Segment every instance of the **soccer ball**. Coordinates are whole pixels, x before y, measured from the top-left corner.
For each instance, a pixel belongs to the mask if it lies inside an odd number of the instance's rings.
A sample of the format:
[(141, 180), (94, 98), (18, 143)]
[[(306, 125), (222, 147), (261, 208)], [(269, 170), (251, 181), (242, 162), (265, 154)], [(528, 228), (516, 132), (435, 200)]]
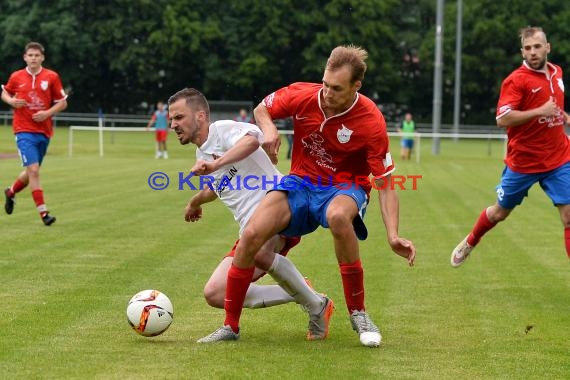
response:
[(161, 334), (168, 329), (173, 320), (173, 307), (171, 302), (165, 294), (157, 290), (143, 290), (134, 295), (127, 304), (127, 315), (128, 321), (131, 326), (138, 334), (149, 337), (156, 336)]

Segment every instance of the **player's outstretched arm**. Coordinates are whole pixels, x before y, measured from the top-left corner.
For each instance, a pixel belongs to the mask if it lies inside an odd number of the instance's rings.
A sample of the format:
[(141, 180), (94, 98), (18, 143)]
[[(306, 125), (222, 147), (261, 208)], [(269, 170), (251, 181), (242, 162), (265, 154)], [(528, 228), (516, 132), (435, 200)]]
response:
[(254, 152), (259, 148), (260, 144), (256, 136), (250, 135), (245, 135), (238, 140), (234, 146), (229, 149), (219, 158), (213, 161), (204, 161), (198, 160), (191, 170), (197, 175), (204, 175), (209, 174), (217, 170), (221, 167), (227, 165), (243, 160)]
[(389, 184), (391, 176), (389, 174), (388, 176), (375, 180), (378, 189), (380, 209), (383, 220), (386, 230), (389, 244), (394, 252), (407, 260), (409, 266), (413, 266), (414, 264), (416, 252), (414, 244), (409, 240), (398, 236), (399, 216), (399, 199), (395, 190), (389, 185), (385, 186), (384, 181), (388, 181)]
[(192, 197), (185, 208), (185, 222), (195, 222), (202, 218), (202, 209), (201, 205), (212, 201), (217, 198), (216, 193), (207, 186)]

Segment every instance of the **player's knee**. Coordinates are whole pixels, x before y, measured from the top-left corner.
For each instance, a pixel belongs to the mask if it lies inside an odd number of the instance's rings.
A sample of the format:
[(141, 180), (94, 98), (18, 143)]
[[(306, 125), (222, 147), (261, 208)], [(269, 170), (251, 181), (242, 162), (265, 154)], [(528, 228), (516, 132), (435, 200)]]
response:
[(26, 167), (26, 172), (29, 178), (30, 177), (38, 177), (39, 175), (39, 165), (34, 165), (36, 164)]
[(349, 227), (352, 229), (352, 220), (347, 212), (340, 210), (333, 210), (327, 213), (327, 221), (329, 225), (329, 228), (333, 234), (340, 233)]
[(505, 220), (509, 215), (512, 210), (501, 207), (497, 205), (488, 208), (487, 213), (488, 218), (490, 222), (494, 223), (498, 223)]
[(217, 308), (224, 308), (224, 301), (225, 289), (221, 289), (211, 284), (209, 281), (204, 288), (204, 297), (209, 306)]
[(237, 246), (243, 246), (245, 249), (245, 251), (249, 257), (253, 257), (256, 254), (266, 241), (259, 233), (251, 228), (246, 228), (240, 237), (240, 244)]

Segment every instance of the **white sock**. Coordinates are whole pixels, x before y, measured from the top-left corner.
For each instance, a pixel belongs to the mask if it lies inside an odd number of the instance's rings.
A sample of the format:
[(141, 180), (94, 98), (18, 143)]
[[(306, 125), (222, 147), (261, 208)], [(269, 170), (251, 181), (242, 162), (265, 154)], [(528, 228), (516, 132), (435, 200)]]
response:
[(297, 303), (306, 307), (309, 313), (313, 315), (321, 312), (322, 311), (324, 299), (309, 287), (301, 274), (291, 261), (282, 255), (276, 254), (273, 262), (269, 270), (267, 271), (290, 296), (294, 298)]
[(279, 305), (291, 302), (295, 302), (295, 300), (278, 285), (258, 285), (254, 283), (251, 283), (247, 291), (244, 303), (244, 308), (261, 308)]

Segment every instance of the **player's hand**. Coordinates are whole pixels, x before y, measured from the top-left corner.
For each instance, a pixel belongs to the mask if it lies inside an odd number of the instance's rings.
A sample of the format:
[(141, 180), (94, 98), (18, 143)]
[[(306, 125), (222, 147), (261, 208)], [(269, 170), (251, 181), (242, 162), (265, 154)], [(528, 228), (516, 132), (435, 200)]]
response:
[(185, 221), (188, 222), (195, 222), (201, 219), (202, 215), (202, 209), (200, 206), (194, 207), (191, 202), (189, 202), (185, 209)]
[(14, 108), (19, 108), (23, 107), (27, 105), (27, 103), (25, 99), (21, 99), (19, 98), (13, 97), (11, 101), (10, 100), (10, 105)]
[(41, 122), (47, 119), (50, 115), (49, 111), (38, 111), (32, 115), (32, 119), (36, 122)]
[(555, 116), (557, 115), (559, 111), (558, 107), (555, 102), (554, 97), (551, 96), (548, 101), (545, 102), (539, 109), (540, 115), (545, 116)]
[(416, 250), (414, 244), (409, 240), (400, 237), (396, 237), (396, 238), (390, 241), (389, 243), (393, 251), (394, 252), (407, 260), (409, 266), (412, 267), (414, 264), (416, 254)]
[(281, 139), (279, 133), (275, 127), (275, 132), (270, 132), (264, 133), (264, 141), (262, 147), (265, 151), (271, 160), (271, 161), (275, 166), (278, 162), (278, 156), (279, 148), (281, 143)]
[(198, 160), (194, 165), (190, 171), (195, 173), (195, 175), (206, 175), (211, 173), (217, 170), (218, 169), (217, 165), (215, 161), (210, 162), (202, 160)]

